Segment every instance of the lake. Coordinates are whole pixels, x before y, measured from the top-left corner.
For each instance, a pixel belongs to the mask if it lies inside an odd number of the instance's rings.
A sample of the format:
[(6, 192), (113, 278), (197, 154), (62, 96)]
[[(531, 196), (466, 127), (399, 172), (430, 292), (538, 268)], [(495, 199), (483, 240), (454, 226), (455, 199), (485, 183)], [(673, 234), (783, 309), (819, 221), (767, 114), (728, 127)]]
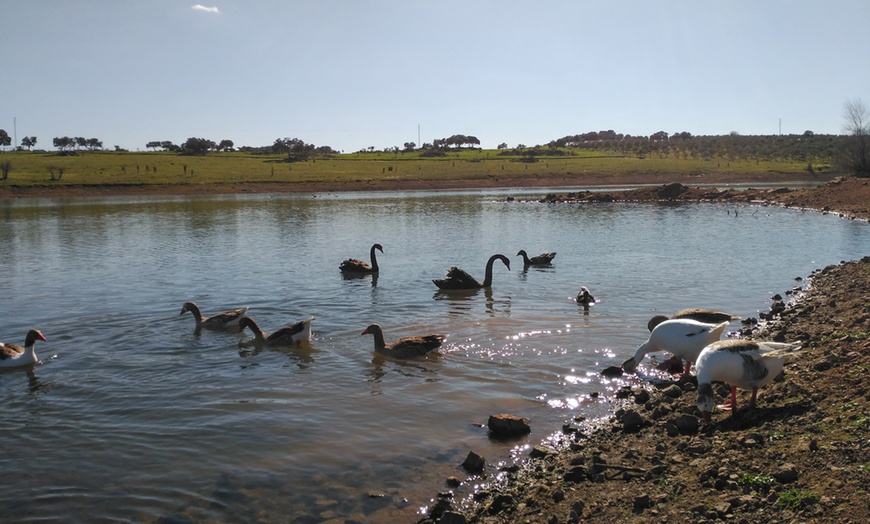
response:
[[(41, 366), (0, 372), (0, 394), (3, 398), (0, 521), (318, 522), (332, 519), (377, 522), (415, 521), (449, 476), (470, 477), (459, 466), (471, 450), (494, 464), (524, 455), (574, 416), (605, 417), (614, 405), (611, 393), (636, 377), (609, 381), (598, 374), (606, 366), (621, 364), (646, 339), (648, 318), (688, 307), (715, 308), (748, 318), (768, 309), (771, 296), (797, 286), (816, 269), (870, 254), (870, 224), (823, 214), (747, 204), (544, 204), (533, 201), (548, 190), (475, 191), (22, 200), (0, 202), (4, 228), (0, 229), (0, 303), (5, 311), (0, 340), (21, 344), (28, 329), (40, 328), (49, 341), (36, 344)], [(206, 315), (243, 305), (266, 331), (314, 315), (311, 345), (281, 349), (240, 347), (252, 334), (196, 332), (191, 314), (179, 315), (183, 302), (195, 300)], [(373, 321), (382, 324), (388, 341), (407, 335), (437, 333), (448, 335), (440, 355), (408, 361), (389, 361), (374, 355), (372, 337), (360, 333)], [(491, 289), (457, 295), (440, 293), (432, 282), (455, 264), (482, 280), (486, 260), (497, 252), (511, 259), (511, 270), (496, 262)], [(510, 443), (490, 440), (483, 425), (496, 412), (528, 417), (533, 433)], [(337, 270), (345, 258), (367, 259), (372, 243), (383, 245), (380, 276), (346, 279)], [(534, 254), (557, 251), (552, 267), (523, 269), (518, 250)], [(582, 284), (599, 300), (587, 313), (573, 301)], [(470, 494), (477, 478), (455, 491)]]

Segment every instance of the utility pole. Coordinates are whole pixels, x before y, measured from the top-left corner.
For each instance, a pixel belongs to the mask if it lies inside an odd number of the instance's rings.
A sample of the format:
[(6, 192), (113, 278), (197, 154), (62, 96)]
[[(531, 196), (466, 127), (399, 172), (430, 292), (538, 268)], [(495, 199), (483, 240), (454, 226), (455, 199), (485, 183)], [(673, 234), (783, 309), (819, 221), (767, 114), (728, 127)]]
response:
[(779, 120), (779, 135), (782, 136), (782, 128), (781, 124), (782, 122), (780, 117)]

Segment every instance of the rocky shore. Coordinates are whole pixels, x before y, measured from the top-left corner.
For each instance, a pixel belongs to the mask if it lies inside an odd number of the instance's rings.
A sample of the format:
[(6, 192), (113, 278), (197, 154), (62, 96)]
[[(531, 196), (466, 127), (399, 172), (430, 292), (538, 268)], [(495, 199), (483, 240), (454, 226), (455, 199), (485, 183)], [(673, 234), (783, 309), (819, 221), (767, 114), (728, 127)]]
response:
[[(757, 409), (714, 413), (711, 426), (703, 426), (695, 406), (695, 377), (649, 385), (639, 381), (615, 393), (624, 401), (605, 424), (593, 428), (580, 421), (567, 421), (563, 429), (565, 445), (555, 450), (539, 444), (522, 461), (506, 467), (486, 466), (490, 478), (499, 478), (472, 492), (456, 485), (446, 486), (419, 524), (442, 523), (698, 522), (773, 523), (812, 522), (864, 523), (870, 521), (870, 321), (870, 256), (817, 270), (804, 285), (782, 292), (794, 295), (786, 307), (778, 300), (758, 325), (748, 324), (742, 335), (761, 340), (804, 341), (803, 353), (790, 359), (782, 376), (760, 391)], [(729, 200), (767, 205), (782, 205), (835, 213), (847, 218), (870, 220), (870, 181), (863, 179), (839, 179), (815, 189), (727, 191), (696, 189), (671, 184), (629, 192), (550, 195), (545, 202), (571, 202), (659, 200)], [(718, 391), (722, 403), (729, 391), (723, 385)], [(749, 394), (743, 391), (737, 405), (745, 405)]]

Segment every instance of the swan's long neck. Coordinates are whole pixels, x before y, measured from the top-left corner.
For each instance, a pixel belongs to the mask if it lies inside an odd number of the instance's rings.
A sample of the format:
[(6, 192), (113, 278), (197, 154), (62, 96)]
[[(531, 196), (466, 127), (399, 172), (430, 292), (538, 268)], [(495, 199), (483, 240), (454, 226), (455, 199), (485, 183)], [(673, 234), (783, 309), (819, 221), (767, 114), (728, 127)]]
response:
[(492, 279), (493, 268), (494, 262), (500, 257), (496, 255), (491, 257), (490, 258), (487, 263), (485, 271), (485, 278), (483, 282), (482, 287), (491, 287)]
[(371, 266), (373, 271), (377, 271), (379, 269), (376, 254), (376, 250), (375, 246), (372, 246), (370, 252)]
[(522, 256), (524, 265), (530, 265), (531, 263), (531, 261), (528, 257), (526, 252), (523, 251), (519, 254)]

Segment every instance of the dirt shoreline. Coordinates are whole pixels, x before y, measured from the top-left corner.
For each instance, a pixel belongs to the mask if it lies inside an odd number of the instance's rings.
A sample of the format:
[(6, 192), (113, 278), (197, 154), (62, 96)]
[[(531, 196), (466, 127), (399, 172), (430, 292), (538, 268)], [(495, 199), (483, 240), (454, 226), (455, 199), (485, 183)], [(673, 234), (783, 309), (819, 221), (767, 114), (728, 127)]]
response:
[(0, 199), (123, 196), (215, 195), (220, 194), (264, 193), (313, 193), (354, 191), (489, 189), (502, 188), (591, 187), (623, 186), (676, 183), (687, 185), (732, 184), (810, 184), (824, 182), (824, 178), (813, 177), (806, 173), (764, 173), (760, 174), (728, 173), (702, 175), (649, 173), (613, 176), (591, 174), (558, 176), (492, 177), (458, 180), (405, 180), (397, 179), (348, 182), (272, 182), (205, 184), (84, 185), (48, 185), (30, 186), (0, 185)]
[[(458, 487), (445, 487), (420, 523), (485, 523), (642, 522), (747, 523), (836, 522), (841, 524), (870, 522), (870, 390), (866, 375), (870, 368), (870, 255), (859, 260), (819, 269), (809, 281), (782, 293), (797, 295), (785, 309), (775, 300), (761, 325), (744, 328), (743, 335), (761, 340), (804, 341), (804, 353), (787, 363), (784, 375), (760, 392), (757, 410), (739, 410), (734, 416), (716, 412), (711, 426), (703, 427), (697, 415), (694, 378), (658, 384), (651, 391), (640, 382), (615, 394), (626, 401), (603, 427), (590, 428), (580, 421), (568, 421), (562, 430), (571, 445), (558, 451), (539, 444), (521, 463), (499, 468), (487, 464), (486, 477), (502, 477), (475, 491), (481, 479), (471, 476)], [(870, 220), (870, 180), (849, 178), (836, 180), (812, 190), (764, 190), (725, 197), (758, 204), (776, 204), (836, 213), (851, 219)], [(613, 200), (716, 200), (715, 196), (673, 185), (612, 194)], [(551, 195), (545, 200), (555, 203), (584, 201), (576, 195)], [(724, 402), (728, 391), (721, 387), (719, 402)], [(745, 404), (749, 395), (743, 392), (738, 402)]]

